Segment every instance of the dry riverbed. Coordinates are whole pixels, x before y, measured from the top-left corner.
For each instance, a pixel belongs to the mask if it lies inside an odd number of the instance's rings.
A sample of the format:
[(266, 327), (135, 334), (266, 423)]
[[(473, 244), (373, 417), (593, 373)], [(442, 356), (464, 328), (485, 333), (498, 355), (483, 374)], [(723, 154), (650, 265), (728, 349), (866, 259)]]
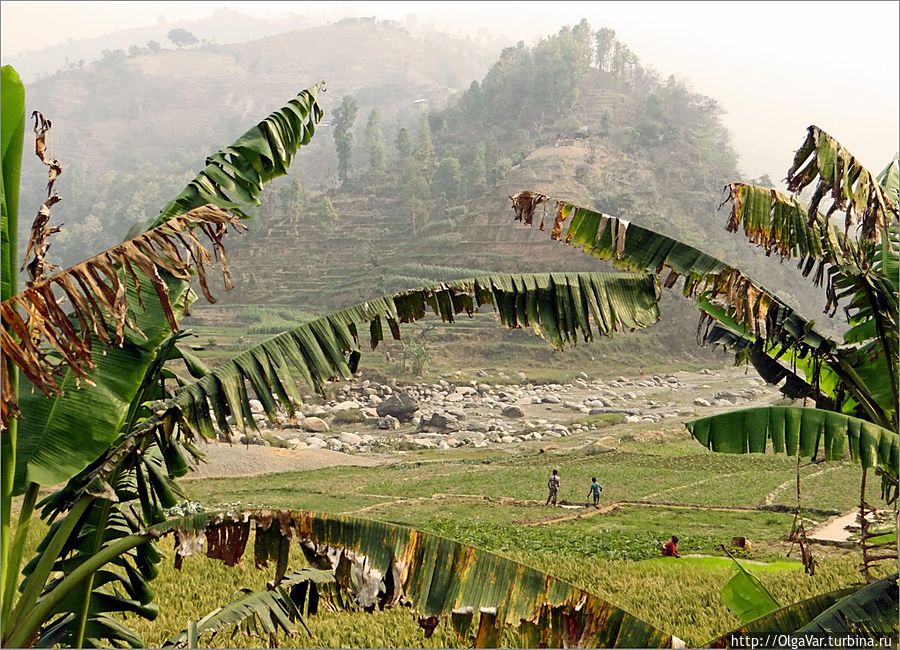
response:
[(618, 436), (635, 424), (635, 430), (645, 430), (654, 423), (672, 423), (737, 407), (771, 404), (782, 398), (778, 390), (741, 368), (719, 369), (599, 380), (583, 376), (567, 384), (535, 384), (520, 372), (508, 378), (509, 383), (496, 384), (450, 376), (435, 384), (387, 385), (360, 379), (338, 385), (330, 401), (311, 395), (292, 418), (283, 412), (270, 422), (259, 403), (253, 400), (254, 416), (260, 431), (235, 436), (231, 442), (216, 442), (201, 446), (207, 459), (191, 477), (248, 475), (343, 465), (369, 466), (395, 460), (406, 452), (430, 449), (485, 448), (509, 449), (525, 444), (550, 448), (571, 436), (580, 442), (605, 442), (604, 426), (619, 422)]

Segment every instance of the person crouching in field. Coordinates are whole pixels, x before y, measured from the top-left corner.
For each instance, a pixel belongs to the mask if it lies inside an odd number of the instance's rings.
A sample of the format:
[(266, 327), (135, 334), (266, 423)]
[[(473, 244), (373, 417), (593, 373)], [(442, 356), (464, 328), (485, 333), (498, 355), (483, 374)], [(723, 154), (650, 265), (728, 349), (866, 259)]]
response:
[(662, 557), (672, 557), (679, 558), (680, 556), (678, 552), (677, 545), (679, 538), (673, 535), (670, 540), (665, 543), (662, 548)]
[(547, 484), (549, 493), (545, 505), (553, 505), (557, 505), (557, 497), (560, 485), (560, 478), (558, 472), (558, 470), (554, 469), (548, 480)]
[(589, 492), (589, 497), (592, 498), (594, 507), (599, 509), (600, 494), (602, 490), (602, 486), (598, 482), (596, 477), (592, 477), (592, 481)]

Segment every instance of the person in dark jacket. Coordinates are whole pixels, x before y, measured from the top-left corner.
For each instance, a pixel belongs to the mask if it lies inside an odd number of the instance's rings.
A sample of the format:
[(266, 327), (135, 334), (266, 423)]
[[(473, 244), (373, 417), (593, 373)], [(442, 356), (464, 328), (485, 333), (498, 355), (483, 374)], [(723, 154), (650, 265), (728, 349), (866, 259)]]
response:
[(560, 485), (560, 477), (558, 473), (558, 470), (554, 469), (548, 480), (547, 486), (549, 494), (545, 505), (553, 505), (557, 505), (557, 498)]

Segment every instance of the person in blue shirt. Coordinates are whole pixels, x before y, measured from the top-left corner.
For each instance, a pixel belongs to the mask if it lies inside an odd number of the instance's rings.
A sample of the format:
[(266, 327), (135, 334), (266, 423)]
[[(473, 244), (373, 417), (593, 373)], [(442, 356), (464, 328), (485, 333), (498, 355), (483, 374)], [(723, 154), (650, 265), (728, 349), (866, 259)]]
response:
[(592, 477), (592, 482), (590, 488), (589, 494), (588, 496), (593, 498), (593, 504), (595, 508), (599, 508), (600, 494), (602, 490), (602, 486), (598, 482), (597, 477)]

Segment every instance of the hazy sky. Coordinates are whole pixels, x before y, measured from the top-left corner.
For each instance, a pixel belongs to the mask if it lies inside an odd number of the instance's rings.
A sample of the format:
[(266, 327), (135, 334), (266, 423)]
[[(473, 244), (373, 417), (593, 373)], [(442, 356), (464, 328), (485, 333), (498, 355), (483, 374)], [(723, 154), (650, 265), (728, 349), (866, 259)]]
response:
[(900, 2), (886, 2), (342, 2), (24, 2), (2, 1), (2, 57), (82, 38), (95, 37), (115, 30), (154, 24), (162, 15), (169, 22), (201, 18), (224, 6), (258, 17), (273, 17), (290, 12), (362, 15), (401, 19), (412, 13), (450, 31), (486, 29), (528, 42), (586, 17), (594, 28), (609, 26), (647, 64), (663, 75), (673, 74), (689, 82), (697, 90), (718, 99), (727, 113), (723, 118), (741, 158), (742, 171), (754, 176), (764, 172), (781, 179), (808, 125), (813, 122), (839, 139), (870, 168), (878, 172), (897, 151), (900, 113)]

